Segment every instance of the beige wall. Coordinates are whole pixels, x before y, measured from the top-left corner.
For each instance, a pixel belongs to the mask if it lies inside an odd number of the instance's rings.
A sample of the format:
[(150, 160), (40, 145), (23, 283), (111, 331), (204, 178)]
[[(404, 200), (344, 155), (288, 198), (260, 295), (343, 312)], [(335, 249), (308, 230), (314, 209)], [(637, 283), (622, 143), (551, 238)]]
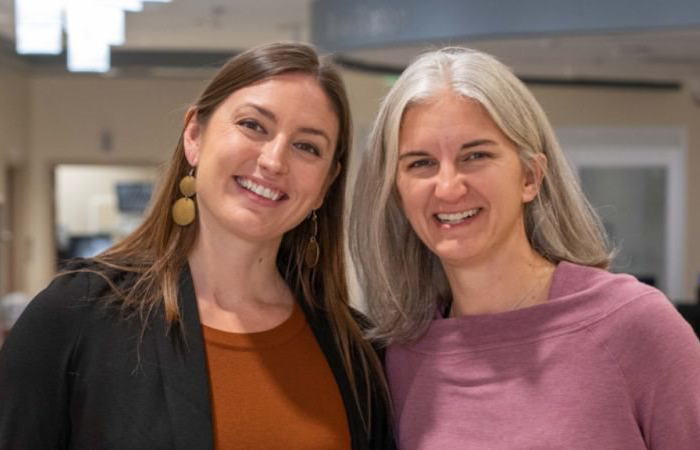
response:
[(28, 74), (22, 65), (8, 57), (2, 57), (0, 61), (0, 204), (2, 208), (0, 220), (0, 295), (7, 293), (15, 284), (14, 270), (15, 262), (12, 256), (18, 253), (22, 244), (17, 235), (10, 232), (15, 229), (9, 215), (10, 201), (14, 191), (9, 185), (8, 173), (11, 166), (15, 166), (22, 163), (28, 150), (29, 122), (29, 108), (28, 101), (30, 86)]
[[(135, 78), (117, 79), (73, 75), (69, 76), (38, 76), (32, 80), (30, 98), (31, 122), (31, 141), (26, 163), (27, 188), (23, 198), (34, 207), (20, 218), (18, 228), (24, 230), (21, 237), (27, 242), (20, 270), (24, 277), (21, 283), (30, 294), (34, 294), (47, 284), (55, 270), (54, 253), (53, 167), (60, 163), (125, 164), (160, 164), (167, 158), (176, 144), (182, 119), (187, 108), (208, 80), (146, 79)], [(355, 139), (358, 144), (363, 141), (363, 134), (369, 127), (380, 98), (388, 88), (383, 78), (356, 72), (347, 72), (346, 78), (351, 94), (350, 102), (355, 122)], [(113, 149), (107, 153), (101, 150), (101, 134), (106, 130), (112, 135)]]
[[(356, 71), (346, 71), (343, 75), (347, 84), (349, 100), (353, 119), (354, 133), (353, 139), (354, 151), (350, 156), (348, 171), (348, 182), (346, 192), (346, 210), (349, 210), (354, 182), (357, 176), (357, 172), (360, 160), (359, 153), (366, 144), (366, 137), (370, 130), (374, 117), (382, 98), (386, 93), (391, 85), (387, 78)], [(365, 311), (365, 300), (361, 293), (360, 287), (356, 279), (356, 275), (352, 269), (353, 266), (348, 251), (346, 255), (347, 265), (350, 269), (348, 275), (348, 283), (353, 306), (360, 310)]]
[[(7, 109), (4, 90), (0, 110), (0, 136), (4, 137), (7, 129), (25, 129), (9, 140), (24, 151), (13, 157), (18, 170), (13, 196), (18, 198), (17, 229), (22, 231), (23, 249), (13, 263), (22, 274), (20, 284), (32, 295), (48, 282), (54, 270), (52, 169), (58, 163), (140, 164), (150, 165), (160, 163), (167, 157), (176, 143), (182, 118), (187, 106), (207, 80), (189, 79), (108, 78), (85, 76), (36, 76), (28, 82), (20, 77), (9, 75), (20, 88), (10, 90), (10, 95), (18, 100)], [(632, 126), (679, 126), (688, 128), (689, 137), (688, 160), (688, 236), (686, 273), (687, 295), (691, 296), (695, 276), (700, 270), (700, 240), (690, 231), (700, 229), (700, 212), (693, 202), (700, 194), (700, 108), (693, 103), (688, 92), (625, 90), (595, 88), (537, 87), (532, 88), (556, 127), (609, 125)], [(364, 138), (380, 100), (388, 88), (385, 78), (351, 71), (345, 74), (355, 122), (356, 148), (364, 145)], [(101, 135), (106, 132), (112, 136), (112, 150), (105, 153), (101, 148)], [(0, 156), (7, 156), (9, 146), (0, 144)], [(354, 159), (349, 170), (354, 174), (356, 163)]]
[[(0, 163), (4, 166), (20, 162), (24, 160), (27, 150), (27, 143), (29, 127), (29, 106), (28, 101), (30, 89), (29, 75), (23, 66), (10, 60), (0, 59)], [(0, 186), (0, 201), (6, 195), (4, 181)], [(4, 172), (1, 176), (5, 179)]]
[[(31, 296), (49, 282), (55, 270), (53, 190), (53, 170), (55, 165), (62, 163), (82, 163), (156, 165), (164, 162), (176, 144), (182, 119), (189, 104), (198, 94), (203, 85), (203, 80), (173, 79), (110, 78), (91, 76), (35, 76), (31, 82), (29, 100), (31, 135), (24, 171), (26, 171), (26, 189), (22, 202), (31, 206), (18, 221), (26, 251), (24, 259), (15, 263), (21, 266), (18, 270), (23, 274), (22, 286)], [(102, 136), (105, 132), (111, 136), (112, 148), (105, 152), (102, 143)]]

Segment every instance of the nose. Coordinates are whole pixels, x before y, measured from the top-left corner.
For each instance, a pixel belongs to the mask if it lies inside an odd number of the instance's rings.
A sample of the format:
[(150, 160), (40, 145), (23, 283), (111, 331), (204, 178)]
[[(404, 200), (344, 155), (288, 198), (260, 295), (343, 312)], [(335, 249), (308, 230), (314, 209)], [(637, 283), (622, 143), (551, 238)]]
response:
[(468, 191), (467, 185), (463, 175), (451, 164), (442, 164), (436, 176), (435, 196), (439, 199), (444, 201), (451, 202), (460, 200)]
[(282, 174), (286, 172), (288, 168), (287, 161), (287, 151), (289, 147), (288, 140), (282, 136), (278, 136), (264, 143), (260, 151), (257, 161), (258, 164), (263, 170), (272, 174)]

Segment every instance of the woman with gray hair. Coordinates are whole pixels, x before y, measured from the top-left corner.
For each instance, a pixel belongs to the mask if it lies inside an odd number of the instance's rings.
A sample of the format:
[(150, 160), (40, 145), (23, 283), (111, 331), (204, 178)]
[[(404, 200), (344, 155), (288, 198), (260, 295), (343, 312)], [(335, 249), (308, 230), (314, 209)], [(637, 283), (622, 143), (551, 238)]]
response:
[(369, 334), (388, 343), (386, 368), (395, 410), (395, 434), (401, 449), (469, 448), (697, 449), (700, 438), (700, 347), (692, 331), (661, 292), (629, 276), (607, 272), (611, 253), (600, 220), (585, 199), (540, 105), (509, 69), (489, 55), (468, 49), (449, 48), (422, 55), (408, 67), (382, 102), (360, 170), (364, 179), (356, 186), (350, 221), (350, 247), (374, 326)]

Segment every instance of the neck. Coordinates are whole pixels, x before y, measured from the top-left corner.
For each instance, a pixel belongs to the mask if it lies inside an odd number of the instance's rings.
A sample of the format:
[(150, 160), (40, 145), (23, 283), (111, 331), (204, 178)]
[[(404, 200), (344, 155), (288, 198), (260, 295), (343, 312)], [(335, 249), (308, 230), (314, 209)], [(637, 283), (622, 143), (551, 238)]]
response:
[(546, 301), (554, 265), (538, 254), (528, 245), (519, 251), (503, 252), (500, 257), (495, 257), (490, 260), (470, 265), (453, 266), (443, 265), (451, 288), (453, 299), (450, 316), (455, 317), (466, 315), (493, 314), (531, 306)]
[(281, 239), (265, 242), (250, 242), (242, 240), (228, 234), (224, 236), (208, 232), (206, 228), (202, 228), (193, 248), (188, 256), (188, 260), (198, 301), (213, 302), (220, 308), (233, 311), (244, 303), (283, 304), (291, 304), (291, 296), (284, 280), (279, 273), (276, 263), (277, 255)]

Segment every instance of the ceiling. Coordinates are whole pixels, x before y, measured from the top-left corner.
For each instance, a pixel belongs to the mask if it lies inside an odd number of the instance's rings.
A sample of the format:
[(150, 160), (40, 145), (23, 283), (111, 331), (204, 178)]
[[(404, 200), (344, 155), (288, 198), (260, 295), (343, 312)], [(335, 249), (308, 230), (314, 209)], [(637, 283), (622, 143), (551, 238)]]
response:
[[(658, 84), (700, 82), (700, 28), (595, 35), (557, 35), (472, 41), (437, 42), (390, 48), (351, 51), (338, 56), (346, 62), (367, 70), (394, 72), (404, 68), (415, 55), (426, 48), (447, 45), (468, 45), (496, 55), (515, 70), (521, 77), (543, 81), (581, 81)], [(173, 0), (172, 3), (146, 3), (143, 13), (127, 13), (127, 43), (113, 51), (113, 62), (136, 65), (186, 70), (203, 65), (259, 43), (277, 40), (310, 40), (310, 0)], [(0, 37), (5, 43), (6, 52), (13, 44), (13, 0), (0, 0)], [(44, 66), (60, 66), (61, 58), (24, 58), (30, 62), (43, 62)]]

